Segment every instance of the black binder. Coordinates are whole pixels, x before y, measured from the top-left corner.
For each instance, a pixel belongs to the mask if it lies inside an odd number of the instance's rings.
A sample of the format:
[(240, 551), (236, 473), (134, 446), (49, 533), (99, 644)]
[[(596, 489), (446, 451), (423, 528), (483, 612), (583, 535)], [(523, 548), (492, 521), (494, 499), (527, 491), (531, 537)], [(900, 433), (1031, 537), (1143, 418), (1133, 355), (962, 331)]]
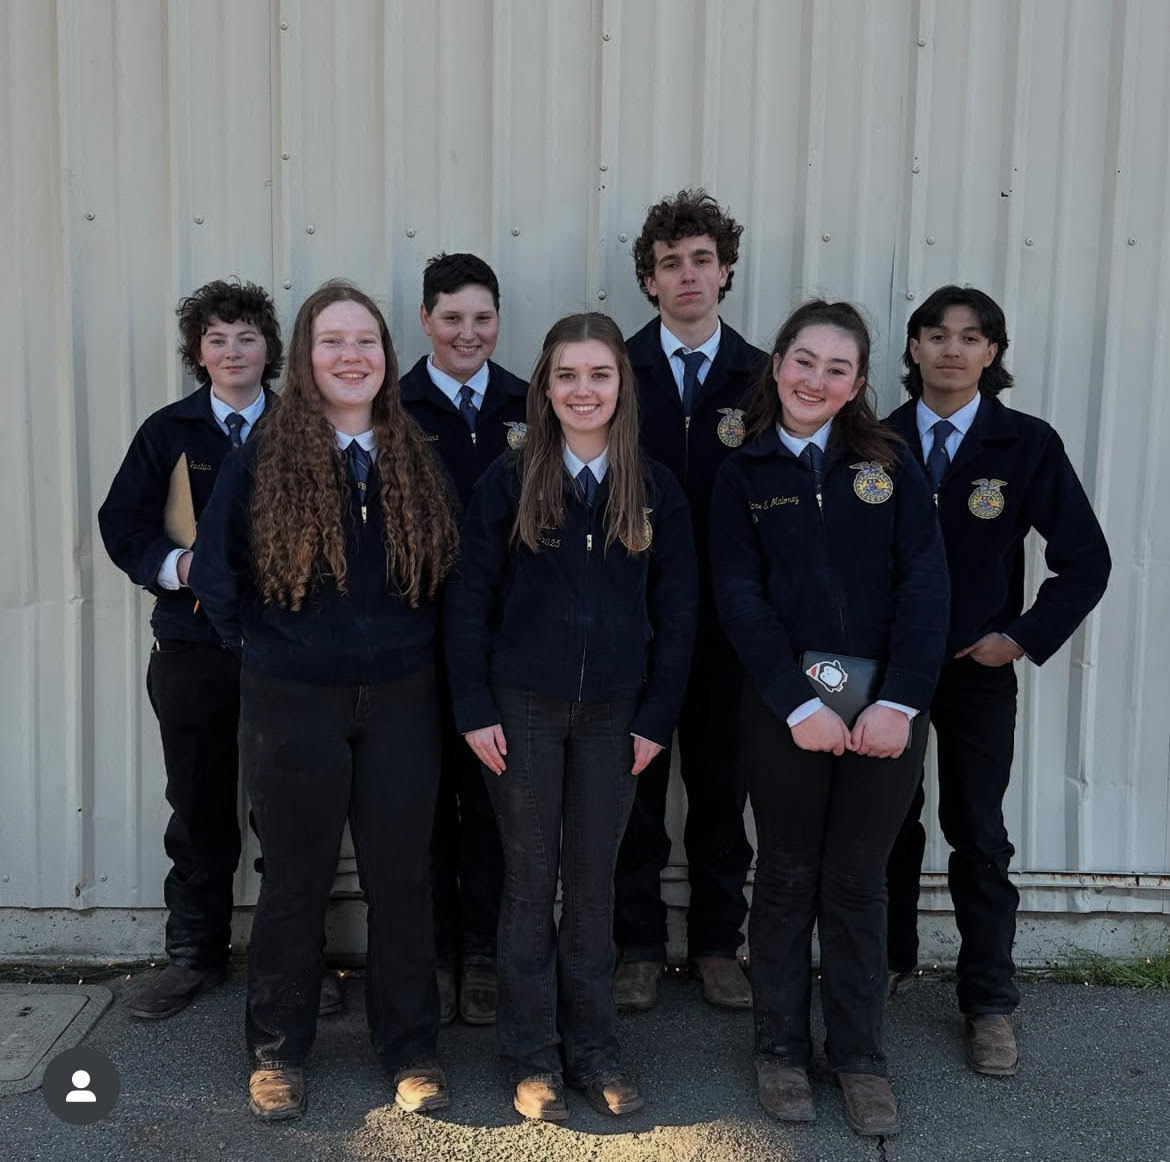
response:
[(882, 665), (876, 660), (810, 650), (803, 653), (800, 664), (816, 696), (837, 713), (851, 730), (862, 710), (876, 701), (882, 675)]

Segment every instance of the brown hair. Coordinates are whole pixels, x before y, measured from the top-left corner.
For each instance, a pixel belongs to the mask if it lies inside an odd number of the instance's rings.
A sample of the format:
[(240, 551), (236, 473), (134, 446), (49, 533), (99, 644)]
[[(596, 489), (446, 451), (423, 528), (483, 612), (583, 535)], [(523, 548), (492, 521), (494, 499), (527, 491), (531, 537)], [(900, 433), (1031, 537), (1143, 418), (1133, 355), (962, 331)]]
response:
[(620, 329), (610, 317), (592, 312), (562, 317), (547, 333), (529, 385), (527, 400), (527, 439), (516, 460), (521, 480), (521, 496), (512, 535), (534, 552), (539, 551), (540, 530), (560, 527), (564, 514), (564, 490), (567, 478), (563, 457), (564, 436), (548, 395), (552, 370), (565, 344), (599, 339), (614, 355), (619, 377), (618, 397), (608, 436), (608, 477), (611, 485), (605, 511), (606, 549), (619, 540), (633, 556), (649, 548), (645, 531), (647, 490), (640, 448), (636, 383)]
[(848, 302), (831, 303), (823, 300), (812, 300), (797, 307), (781, 325), (767, 361), (753, 391), (745, 420), (748, 440), (755, 439), (781, 422), (782, 409), (772, 368), (775, 355), (783, 357), (804, 328), (817, 325), (828, 325), (846, 333), (855, 341), (858, 351), (857, 375), (865, 380), (860, 391), (836, 413), (830, 435), (829, 450), (844, 446), (865, 460), (892, 466), (896, 458), (895, 447), (903, 442), (897, 434), (879, 421), (873, 406), (869, 380), (870, 338), (867, 326), (857, 309)]
[(372, 424), (377, 446), (377, 464), (386, 551), (387, 586), (395, 586), (412, 607), (424, 596), (433, 598), (455, 555), (456, 531), (448, 486), (420, 431), (401, 406), (396, 358), (385, 320), (373, 300), (344, 280), (327, 281), (305, 301), (297, 315), (290, 342), (288, 366), (279, 403), (262, 425), (251, 504), (254, 562), (258, 586), (265, 600), (297, 611), (324, 575), (331, 574), (339, 590), (346, 592), (347, 565), (342, 517), (348, 503), (348, 480), (337, 451), (334, 429), (322, 413), (322, 402), (312, 371), (313, 326), (319, 313), (334, 302), (353, 301), (368, 311), (378, 324), (387, 368), (384, 381), (372, 403)]
[(261, 332), (266, 344), (266, 361), (261, 374), (261, 382), (266, 385), (279, 375), (283, 362), (283, 351), (279, 325), (274, 304), (262, 286), (233, 277), (230, 281), (216, 280), (205, 284), (180, 301), (176, 310), (180, 336), (179, 353), (186, 368), (202, 387), (211, 384), (210, 374), (200, 362), (202, 337), (207, 331), (213, 317), (227, 324), (241, 322), (255, 326)]

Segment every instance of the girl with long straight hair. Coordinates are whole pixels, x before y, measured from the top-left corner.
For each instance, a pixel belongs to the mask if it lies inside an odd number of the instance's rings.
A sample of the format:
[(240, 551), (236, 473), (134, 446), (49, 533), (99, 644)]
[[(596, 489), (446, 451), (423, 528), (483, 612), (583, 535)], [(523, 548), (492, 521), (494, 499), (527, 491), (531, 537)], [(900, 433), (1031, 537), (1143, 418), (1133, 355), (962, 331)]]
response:
[(782, 325), (748, 412), (749, 441), (721, 467), (712, 501), (711, 552), (720, 619), (745, 668), (740, 749), (757, 824), (758, 852), (750, 925), (758, 1093), (765, 1110), (784, 1121), (813, 1121), (815, 1114), (807, 1072), (810, 1062), (811, 935), (818, 924), (828, 1064), (843, 1089), (848, 1123), (862, 1135), (892, 1134), (898, 1130), (897, 1109), (880, 1040), (885, 988), (885, 862), (917, 783), (926, 737), (925, 713), (940, 669), (947, 630), (947, 567), (929, 487), (903, 443), (878, 422), (866, 397), (870, 343), (861, 315), (849, 304), (816, 301), (802, 305)]
[(418, 429), (401, 408), (394, 351), (383, 316), (369, 296), (337, 280), (311, 294), (296, 316), (281, 400), (261, 432), (231, 459), (200, 522), (191, 586), (227, 646), (242, 653), (240, 760), (264, 852), (265, 868), (249, 946), (246, 1040), (251, 1061), (250, 1110), (265, 1121), (300, 1116), (305, 1103), (303, 1067), (314, 1038), (322, 957), (321, 936), (345, 821), (349, 820), (367, 907), (367, 1015), (373, 1047), (391, 1076), (398, 1106), (414, 1112), (448, 1105), (445, 1078), (435, 1059), (438, 1020), (427, 846), (437, 787), (439, 750), (434, 659), (437, 591), (454, 558), (456, 532), (446, 483)]
[[(445, 642), (457, 724), (482, 764), (501, 833), (506, 866), (498, 945), (498, 1040), (515, 1073), (514, 1107), (524, 1116), (558, 1121), (568, 1116), (562, 1085), (568, 1079), (603, 1113), (626, 1114), (643, 1106), (642, 1097), (621, 1068), (611, 987), (615, 952), (612, 939), (614, 867), (640, 772), (669, 741), (683, 699), (695, 628), (697, 579), (689, 513), (681, 488), (669, 472), (639, 451), (636, 387), (620, 331), (609, 317), (591, 312), (561, 319), (547, 334), (528, 390), (526, 443), (490, 466), (473, 496), (462, 531), (463, 556), (448, 589), (445, 608)], [(559, 930), (552, 916), (559, 874), (564, 884)]]

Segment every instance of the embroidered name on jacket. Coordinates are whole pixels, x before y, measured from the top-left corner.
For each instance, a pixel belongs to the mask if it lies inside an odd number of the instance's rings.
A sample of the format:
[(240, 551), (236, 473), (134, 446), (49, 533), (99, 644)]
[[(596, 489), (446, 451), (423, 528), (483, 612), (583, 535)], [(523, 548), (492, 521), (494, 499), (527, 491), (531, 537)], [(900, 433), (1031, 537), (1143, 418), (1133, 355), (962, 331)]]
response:
[(212, 471), (213, 469), (210, 463), (191, 460), (187, 463), (190, 470), (201, 471)]
[(787, 505), (798, 505), (801, 498), (797, 495), (791, 495), (789, 496), (774, 496), (763, 501), (749, 501), (749, 509), (753, 511), (763, 511)]

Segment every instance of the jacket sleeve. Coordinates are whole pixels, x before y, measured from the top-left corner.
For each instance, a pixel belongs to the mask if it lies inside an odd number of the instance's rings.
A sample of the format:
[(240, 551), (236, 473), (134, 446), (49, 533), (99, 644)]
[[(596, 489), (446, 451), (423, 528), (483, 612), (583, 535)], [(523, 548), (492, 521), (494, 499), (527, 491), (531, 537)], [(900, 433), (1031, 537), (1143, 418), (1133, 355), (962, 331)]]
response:
[(936, 510), (924, 473), (908, 452), (901, 461), (895, 489), (895, 526), (891, 565), (894, 572), (894, 604), (886, 668), (878, 698), (925, 711), (929, 706), (945, 654), (949, 621), (949, 583), (947, 562)]
[(211, 497), (201, 515), (188, 580), (204, 611), (227, 647), (238, 654), (241, 649), (240, 603), (245, 586), (250, 583), (252, 568), (251, 525), (249, 511), (254, 476), (255, 446), (251, 440), (243, 450), (228, 457), (217, 478)]
[(658, 493), (647, 577), (647, 607), (653, 634), (649, 647), (646, 683), (630, 732), (665, 747), (669, 745), (684, 700), (694, 644), (698, 599), (698, 575), (690, 512), (680, 484), (664, 469), (657, 480)]
[(815, 695), (796, 662), (793, 648), (783, 620), (768, 596), (768, 565), (756, 532), (741, 470), (734, 454), (725, 460), (716, 478), (711, 505), (710, 551), (717, 606), (721, 624), (761, 698), (782, 721), (795, 709)]
[(473, 492), (461, 530), (460, 557), (448, 580), (444, 605), (444, 646), (457, 730), (462, 733), (500, 723), (501, 717), (495, 704), (490, 681), (492, 631), (509, 567), (511, 532), (515, 511), (507, 481), (513, 466), (503, 458), (490, 467)]
[(148, 419), (138, 430), (98, 512), (99, 529), (108, 554), (116, 566), (128, 575), (132, 582), (158, 596), (165, 592), (158, 584), (159, 571), (167, 555), (180, 546), (164, 533), (164, 514), (174, 463), (166, 463), (166, 445), (160, 438), (159, 426)]
[(1102, 529), (1057, 433), (1051, 430), (1026, 500), (1026, 514), (1030, 523), (1045, 540), (1045, 563), (1051, 575), (1042, 583), (1032, 606), (1001, 631), (1017, 643), (1035, 664), (1042, 664), (1063, 645), (1103, 596), (1111, 569), (1111, 559)]

